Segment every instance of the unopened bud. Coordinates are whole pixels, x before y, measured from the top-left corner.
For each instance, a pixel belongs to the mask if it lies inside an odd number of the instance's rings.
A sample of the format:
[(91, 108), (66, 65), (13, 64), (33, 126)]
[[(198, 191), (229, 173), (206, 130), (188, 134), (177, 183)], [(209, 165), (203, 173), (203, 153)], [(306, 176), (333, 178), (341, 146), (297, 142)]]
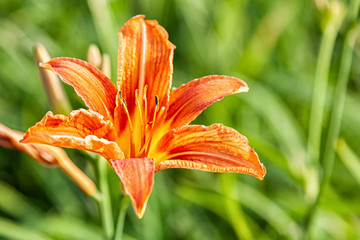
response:
[(87, 54), (87, 62), (91, 64), (100, 69), (100, 68), (102, 65), (102, 58), (101, 53), (99, 49), (96, 44), (91, 44), (89, 47)]
[(111, 78), (111, 65), (110, 56), (108, 54), (104, 54), (103, 57), (103, 59), (101, 67), (101, 71), (109, 78)]
[(50, 56), (45, 48), (42, 44), (37, 44), (35, 48), (34, 54), (35, 60), (40, 76), (46, 94), (51, 107), (55, 113), (68, 114), (71, 110), (69, 102), (65, 94), (62, 86), (59, 79), (56, 74), (40, 67), (39, 64), (50, 60)]

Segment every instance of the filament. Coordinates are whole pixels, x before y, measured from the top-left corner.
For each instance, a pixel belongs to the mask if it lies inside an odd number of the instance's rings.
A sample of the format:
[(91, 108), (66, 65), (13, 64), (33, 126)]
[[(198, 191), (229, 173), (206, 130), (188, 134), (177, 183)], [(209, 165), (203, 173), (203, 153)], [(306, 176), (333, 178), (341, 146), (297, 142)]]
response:
[(126, 113), (129, 124), (130, 132), (130, 140), (129, 138), (130, 144), (130, 157), (132, 152), (133, 153), (135, 152), (135, 148), (133, 140), (133, 128), (130, 116), (125, 99), (122, 98), (122, 93), (123, 92), (119, 91), (119, 95), (121, 104), (124, 109), (125, 113)]

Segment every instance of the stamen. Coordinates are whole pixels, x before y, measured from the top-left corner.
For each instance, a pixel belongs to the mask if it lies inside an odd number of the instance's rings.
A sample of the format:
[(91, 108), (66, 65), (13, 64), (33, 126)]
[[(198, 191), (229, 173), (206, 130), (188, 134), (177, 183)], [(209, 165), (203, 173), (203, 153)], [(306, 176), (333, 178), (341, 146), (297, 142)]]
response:
[(130, 152), (129, 156), (133, 156), (132, 155), (135, 151), (135, 146), (133, 140), (133, 128), (129, 112), (127, 106), (126, 102), (122, 95), (122, 91), (120, 90), (119, 92), (120, 102), (122, 106), (123, 107), (127, 117), (129, 123), (130, 133), (130, 137), (129, 141), (130, 145)]
[(121, 99), (123, 100), (121, 101), (127, 116), (129, 123), (130, 127), (130, 131), (133, 131), (131, 120), (127, 107), (125, 99)]
[[(150, 124), (152, 124), (150, 132), (150, 134), (148, 135), (153, 136), (154, 132), (155, 121), (156, 119), (157, 113), (159, 110), (159, 99), (157, 95), (155, 95), (155, 106), (153, 118), (152, 122), (147, 123)], [(150, 146), (153, 139), (153, 137), (152, 137), (150, 138), (149, 138), (146, 144), (145, 143), (146, 147), (145, 150), (144, 148), (146, 155), (147, 155), (150, 149), (149, 146)]]
[(155, 123), (156, 113), (158, 112), (159, 108), (159, 100), (157, 95), (155, 95), (155, 106), (153, 118), (152, 125), (153, 127)]
[(125, 99), (122, 98), (122, 92), (120, 89), (119, 94), (121, 104), (123, 107), (127, 116), (130, 128), (131, 133), (133, 130), (131, 120), (128, 109), (127, 110), (127, 105)]
[(155, 104), (157, 109), (158, 109), (159, 99), (158, 101), (158, 96), (156, 94), (155, 99)]

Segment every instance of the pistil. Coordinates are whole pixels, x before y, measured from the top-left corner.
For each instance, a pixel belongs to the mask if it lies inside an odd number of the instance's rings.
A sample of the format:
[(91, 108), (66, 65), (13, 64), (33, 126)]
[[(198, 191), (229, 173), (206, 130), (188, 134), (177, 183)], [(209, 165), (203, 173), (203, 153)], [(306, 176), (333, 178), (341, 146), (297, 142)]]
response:
[(145, 135), (144, 133), (145, 129), (144, 118), (142, 114), (143, 114), (140, 101), (139, 100), (139, 93), (138, 89), (136, 89), (135, 94), (136, 101), (134, 102), (136, 103), (139, 114), (140, 120), (140, 129), (141, 127), (140, 131), (141, 137), (140, 135), (141, 143), (141, 147), (145, 142)]

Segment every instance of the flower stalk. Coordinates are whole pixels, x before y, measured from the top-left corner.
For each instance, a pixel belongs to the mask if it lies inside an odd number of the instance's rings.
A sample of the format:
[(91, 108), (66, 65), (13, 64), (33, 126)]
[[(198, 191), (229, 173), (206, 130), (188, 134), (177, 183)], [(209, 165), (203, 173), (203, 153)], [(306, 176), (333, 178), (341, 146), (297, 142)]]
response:
[(111, 197), (109, 188), (108, 173), (108, 169), (107, 162), (104, 158), (100, 157), (99, 156), (97, 163), (98, 177), (99, 187), (101, 194), (101, 196), (100, 201), (98, 201), (102, 222), (104, 234), (105, 239), (111, 239), (113, 236), (114, 232), (113, 217), (111, 201)]
[(115, 231), (114, 240), (122, 240), (124, 227), (125, 219), (127, 210), (130, 204), (130, 198), (126, 195), (125, 194), (122, 198), (121, 205), (120, 203), (119, 213), (117, 221), (116, 229)]
[(46, 166), (56, 166), (60, 168), (65, 174), (69, 176), (78, 187), (85, 193), (89, 196), (96, 198), (97, 194), (98, 194), (96, 186), (92, 180), (74, 164), (63, 149), (56, 147), (40, 144), (25, 144), (18, 141), (22, 139), (23, 133), (8, 128), (0, 123), (0, 146), (16, 150), (23, 152), (39, 163)]
[(316, 198), (319, 190), (319, 167), (320, 159), (321, 141), (323, 121), (324, 115), (329, 73), (330, 64), (335, 42), (338, 32), (345, 16), (346, 10), (344, 6), (341, 2), (336, 1), (329, 3), (326, 14), (326, 18), (317, 64), (315, 76), (309, 127), (308, 140), (308, 160), (307, 162), (308, 176), (304, 178), (306, 179), (306, 196), (311, 205)]
[[(315, 217), (317, 207), (320, 202), (324, 192), (329, 184), (332, 173), (335, 160), (335, 150), (339, 137), (343, 111), (347, 92), (347, 88), (353, 55), (353, 52), (356, 40), (360, 34), (360, 24), (358, 23), (355, 25), (351, 26), (355, 21), (358, 14), (358, 10), (360, 5), (360, 1), (354, 0), (351, 3), (351, 7), (348, 20), (351, 27), (347, 32), (345, 38), (343, 45), (341, 58), (338, 77), (332, 103), (332, 111), (330, 116), (329, 125), (324, 152), (322, 159), (323, 173), (321, 179), (320, 176), (319, 190), (313, 203), (310, 207), (309, 213), (306, 220), (306, 229), (309, 238), (310, 228)], [(357, 10), (356, 15), (353, 11), (353, 8)]]

